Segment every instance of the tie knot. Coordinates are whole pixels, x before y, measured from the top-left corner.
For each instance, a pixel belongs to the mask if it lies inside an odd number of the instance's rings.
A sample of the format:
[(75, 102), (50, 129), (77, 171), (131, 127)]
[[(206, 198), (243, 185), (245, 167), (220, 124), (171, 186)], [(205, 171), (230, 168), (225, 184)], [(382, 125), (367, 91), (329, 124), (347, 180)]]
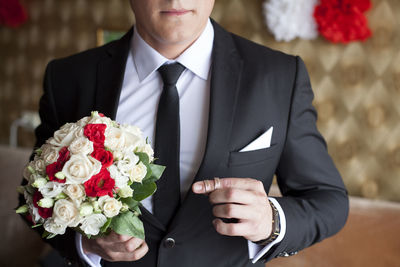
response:
[(185, 68), (184, 66), (179, 63), (173, 63), (171, 64), (165, 64), (161, 66), (158, 70), (162, 78), (164, 85), (172, 86), (176, 86), (175, 85), (181, 74)]

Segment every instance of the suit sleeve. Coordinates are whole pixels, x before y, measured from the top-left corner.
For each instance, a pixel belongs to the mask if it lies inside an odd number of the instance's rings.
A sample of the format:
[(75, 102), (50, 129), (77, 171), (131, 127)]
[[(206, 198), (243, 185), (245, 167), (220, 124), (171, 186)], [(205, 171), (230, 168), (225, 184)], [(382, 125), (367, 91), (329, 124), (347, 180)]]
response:
[(283, 240), (262, 259), (267, 261), (277, 256), (290, 255), (338, 232), (344, 225), (347, 219), (349, 206), (347, 193), (340, 175), (327, 151), (326, 143), (316, 127), (317, 116), (316, 111), (312, 105), (313, 95), (307, 71), (302, 60), (297, 56), (296, 61), (296, 75), (293, 87), (290, 112), (286, 139), (280, 161), (276, 172), (278, 184), (283, 197), (276, 198), (285, 213), (286, 221), (286, 233)]
[[(40, 99), (39, 112), (41, 123), (36, 129), (35, 132), (36, 138), (35, 149), (40, 147), (60, 126), (57, 117), (56, 107), (53, 96), (52, 70), (53, 62), (50, 62), (46, 69), (44, 81), (44, 93)], [(49, 239), (42, 239), (59, 252), (70, 266), (86, 266), (80, 259), (75, 248), (75, 236), (74, 231), (68, 228), (64, 235), (57, 235), (56, 237)], [(38, 234), (42, 235), (43, 231), (42, 227), (33, 228)], [(19, 197), (19, 204), (21, 205), (26, 202), (21, 194)], [(27, 182), (24, 178), (21, 184), (23, 185), (27, 183)], [(31, 223), (26, 220), (23, 215), (23, 219), (31, 226)], [(33, 160), (33, 152), (30, 159)]]

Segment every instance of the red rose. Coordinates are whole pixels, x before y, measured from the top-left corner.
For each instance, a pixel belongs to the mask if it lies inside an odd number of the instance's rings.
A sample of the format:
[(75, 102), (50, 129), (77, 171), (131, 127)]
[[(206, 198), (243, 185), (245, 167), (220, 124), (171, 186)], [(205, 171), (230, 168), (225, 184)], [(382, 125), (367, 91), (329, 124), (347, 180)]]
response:
[(55, 177), (55, 174), (58, 172), (62, 171), (63, 168), (66, 162), (67, 161), (68, 161), (70, 157), (69, 154), (70, 153), (67, 147), (63, 147), (59, 152), (59, 156), (56, 162), (53, 163), (46, 166), (46, 173), (48, 176), (50, 181), (55, 181), (61, 183), (65, 183), (65, 179), (59, 179)]
[(94, 147), (96, 148), (99, 147), (103, 148), (104, 147), (105, 135), (104, 135), (106, 127), (107, 127), (106, 124), (87, 124), (84, 128), (84, 134), (88, 139), (94, 143)]
[(37, 224), (33, 221), (32, 216), (29, 212), (25, 217), (28, 221), (34, 225)]
[(41, 200), (43, 198), (42, 194), (38, 191), (36, 191), (33, 195), (32, 200), (34, 207), (36, 207), (38, 210), (39, 215), (43, 218), (46, 219), (52, 216), (53, 210), (53, 208), (45, 208), (38, 206), (37, 202)]
[(18, 0), (0, 0), (0, 24), (4, 24), (4, 25), (12, 27), (16, 27), (20, 25), (26, 21), (27, 19), (27, 14), (25, 8), (20, 4)]
[(113, 198), (113, 194), (112, 191), (115, 185), (115, 180), (111, 178), (109, 171), (107, 169), (103, 168), (97, 175), (92, 176), (89, 180), (84, 183), (85, 191), (87, 196), (92, 197), (108, 195)]
[(372, 6), (370, 0), (321, 0), (319, 5), (316, 6), (314, 13), (314, 17), (318, 26), (318, 31), (327, 39), (335, 43), (346, 43), (359, 40), (365, 40), (372, 35), (369, 28), (367, 18), (362, 14)]
[(106, 150), (102, 148), (97, 148), (92, 152), (91, 156), (96, 159), (102, 163), (102, 168), (106, 168), (112, 165), (113, 161), (113, 154), (109, 151)]

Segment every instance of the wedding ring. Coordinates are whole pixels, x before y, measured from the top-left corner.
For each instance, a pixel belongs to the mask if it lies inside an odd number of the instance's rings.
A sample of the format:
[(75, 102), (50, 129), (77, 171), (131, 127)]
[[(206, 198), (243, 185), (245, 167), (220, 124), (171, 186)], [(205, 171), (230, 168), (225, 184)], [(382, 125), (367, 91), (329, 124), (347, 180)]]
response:
[(204, 180), (205, 192), (208, 193), (214, 190), (212, 188), (211, 186), (211, 182), (208, 180)]
[(220, 179), (218, 177), (214, 177), (215, 189), (216, 190), (221, 188), (221, 186)]

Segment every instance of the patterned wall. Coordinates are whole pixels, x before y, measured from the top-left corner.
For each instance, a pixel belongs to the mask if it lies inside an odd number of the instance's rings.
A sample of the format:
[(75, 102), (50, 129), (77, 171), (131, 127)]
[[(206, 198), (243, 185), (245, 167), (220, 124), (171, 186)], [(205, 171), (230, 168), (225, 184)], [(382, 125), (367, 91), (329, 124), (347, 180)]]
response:
[[(315, 104), (319, 113), (318, 126), (328, 141), (329, 149), (340, 171), (351, 194), (366, 197), (400, 201), (400, 129), (400, 48), (400, 0), (373, 0), (373, 9), (367, 13), (374, 36), (365, 43), (353, 43), (349, 45), (333, 45), (321, 39), (311, 41), (297, 40), (287, 43), (275, 42), (264, 26), (262, 11), (262, 0), (216, 0), (215, 8), (212, 16), (229, 30), (270, 47), (301, 56), (307, 64), (315, 93)], [(46, 63), (52, 58), (64, 56), (96, 46), (96, 29), (101, 28), (127, 30), (134, 21), (127, 0), (20, 0), (27, 8), (30, 18), (28, 22), (18, 29), (0, 28), (0, 144), (8, 143), (9, 128), (12, 121), (18, 118), (23, 110), (36, 110), (41, 92), (42, 79)], [(33, 143), (32, 133), (21, 131), (19, 137), (19, 144), (30, 147)]]

